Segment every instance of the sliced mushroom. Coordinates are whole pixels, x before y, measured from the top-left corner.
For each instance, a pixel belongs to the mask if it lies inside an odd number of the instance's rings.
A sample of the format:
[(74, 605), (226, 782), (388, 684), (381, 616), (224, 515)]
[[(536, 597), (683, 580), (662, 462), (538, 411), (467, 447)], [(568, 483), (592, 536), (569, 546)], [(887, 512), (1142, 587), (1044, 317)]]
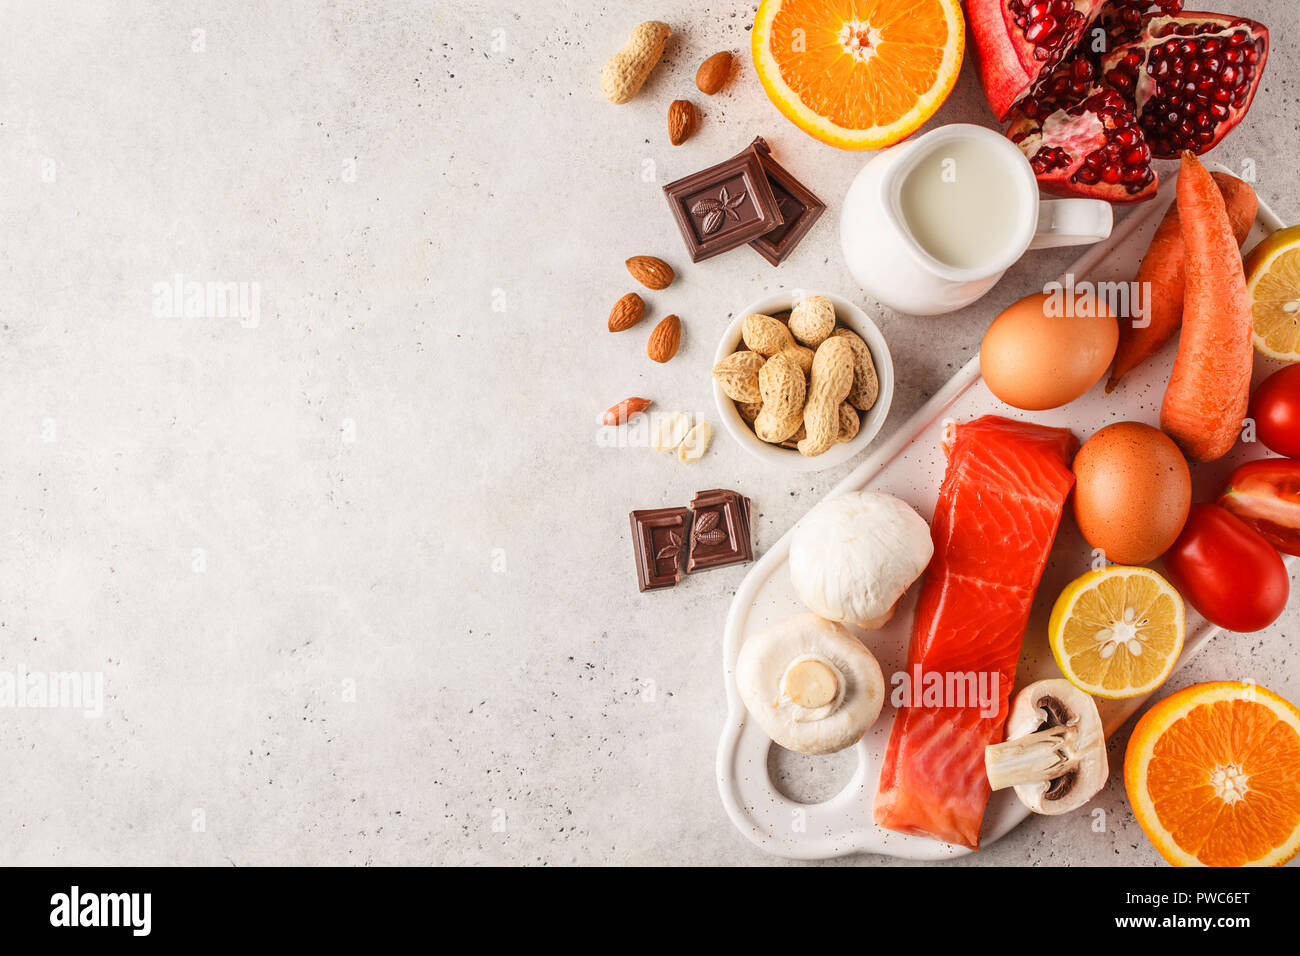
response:
[(1108, 760), (1102, 725), (1094, 698), (1063, 679), (1047, 679), (1027, 686), (1016, 697), (1006, 723), (1006, 742), (986, 747), (985, 764), (990, 785), (995, 791), (1012, 785), (1022, 803), (1033, 812), (1049, 815), (1064, 814), (1090, 801), (1105, 784), (1108, 776)]
[(746, 638), (736, 664), (736, 684), (749, 712), (772, 740), (790, 750), (808, 754), (828, 754), (853, 745), (879, 716), (886, 692), (882, 672), (874, 656), (846, 627), (805, 612)]

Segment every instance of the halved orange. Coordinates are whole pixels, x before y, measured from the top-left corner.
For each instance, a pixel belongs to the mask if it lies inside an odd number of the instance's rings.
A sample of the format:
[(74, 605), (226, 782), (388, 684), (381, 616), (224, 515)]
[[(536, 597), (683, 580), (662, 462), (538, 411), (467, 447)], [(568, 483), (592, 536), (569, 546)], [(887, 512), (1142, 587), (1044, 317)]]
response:
[(959, 73), (965, 47), (964, 22), (959, 0), (761, 0), (752, 32), (752, 48), (756, 71), (770, 99), (788, 119), (815, 138), (846, 150), (881, 149), (906, 137), (931, 117), (951, 92)]
[(1259, 685), (1237, 682), (1212, 682), (1191, 686), (1159, 702), (1140, 719), (1129, 741), (1124, 764), (1125, 787), (1138, 822), (1161, 855), (1175, 866), (1278, 866), (1286, 863), (1300, 852), (1300, 709)]

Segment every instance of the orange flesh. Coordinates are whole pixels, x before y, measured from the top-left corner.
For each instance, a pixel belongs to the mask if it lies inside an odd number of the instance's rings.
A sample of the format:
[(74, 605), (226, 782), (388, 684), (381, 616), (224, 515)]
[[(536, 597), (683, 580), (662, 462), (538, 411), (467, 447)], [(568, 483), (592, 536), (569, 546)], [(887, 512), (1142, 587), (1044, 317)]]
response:
[[(770, 49), (784, 80), (811, 111), (846, 129), (864, 129), (892, 124), (916, 105), (920, 96), (934, 87), (949, 38), (943, 5), (937, 0), (786, 0), (773, 22)], [(840, 37), (847, 26), (874, 55), (859, 60)], [(854, 22), (867, 25), (867, 29), (851, 30)]]
[(1155, 744), (1146, 775), (1148, 792), (1161, 823), (1181, 848), (1209, 866), (1239, 866), (1261, 858), (1289, 839), (1300, 823), (1300, 736), (1265, 705), (1247, 699), (1201, 704), (1165, 730)]

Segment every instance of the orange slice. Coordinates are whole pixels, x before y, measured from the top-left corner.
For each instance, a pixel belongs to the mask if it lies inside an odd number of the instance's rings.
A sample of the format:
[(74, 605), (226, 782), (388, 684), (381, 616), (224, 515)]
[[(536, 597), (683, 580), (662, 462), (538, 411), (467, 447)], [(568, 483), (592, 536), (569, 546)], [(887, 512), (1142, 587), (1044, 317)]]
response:
[(756, 70), (770, 99), (786, 117), (814, 138), (846, 150), (880, 149), (901, 140), (922, 125), (944, 102), (957, 80), (964, 53), (964, 20), (958, 0), (761, 0), (752, 33), (752, 49)]
[(1286, 863), (1300, 852), (1300, 709), (1259, 685), (1231, 682), (1195, 684), (1159, 702), (1138, 721), (1127, 748), (1124, 766), (1125, 786), (1137, 820), (1155, 847), (1167, 861), (1176, 866), (1278, 866)]

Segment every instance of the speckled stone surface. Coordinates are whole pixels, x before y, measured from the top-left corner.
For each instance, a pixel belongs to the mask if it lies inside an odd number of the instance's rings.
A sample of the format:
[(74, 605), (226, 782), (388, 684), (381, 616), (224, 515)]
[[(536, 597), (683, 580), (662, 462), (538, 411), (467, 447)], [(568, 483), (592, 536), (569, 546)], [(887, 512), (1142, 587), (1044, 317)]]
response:
[[(838, 256), (838, 203), (864, 158), (816, 144), (786, 122), (763, 95), (747, 54), (754, 3), (433, 2), (21, 2), (9, 4), (1, 37), (0, 336), (3, 464), (0, 468), (0, 671), (102, 674), (102, 717), (67, 709), (0, 709), (0, 861), (25, 864), (774, 863), (731, 828), (714, 787), (714, 749), (724, 712), (720, 629), (743, 567), (690, 577), (673, 591), (637, 593), (627, 511), (687, 502), (698, 488), (733, 487), (751, 497), (757, 550), (767, 548), (852, 467), (802, 477), (760, 466), (722, 433), (699, 465), (598, 442), (597, 413), (628, 394), (714, 417), (707, 368), (729, 313), (780, 287), (837, 290), (872, 310), (891, 344), (899, 381), (888, 436), (970, 357), (996, 309), (1056, 275), (1074, 252), (1031, 253), (985, 302), (947, 319), (902, 318), (863, 300)], [(663, 184), (734, 153), (758, 134), (831, 208), (779, 271), (745, 248), (696, 266), (687, 261), (660, 191)], [(1295, 143), (1300, 127), (1300, 14), (1291, 0), (1230, 0), (1220, 5), (1273, 26), (1273, 56), (1252, 116), (1213, 156), (1230, 166), (1255, 163), (1260, 192), (1286, 220), (1300, 220)], [(1033, 820), (961, 864), (1157, 864), (1114, 778), (1096, 804), (1107, 812), (1105, 833), (1084, 816)], [(1300, 602), (1263, 634), (1221, 636), (1169, 685), (1248, 676), (1297, 701)], [(630, 254), (662, 254), (681, 275), (669, 290), (645, 294), (651, 320), (676, 312), (686, 328), (679, 356), (663, 367), (644, 357), (649, 322), (617, 337), (603, 331), (609, 305), (633, 286), (621, 263)], [(677, 30), (665, 61), (633, 104), (615, 109), (599, 96), (598, 69), (638, 20), (663, 18)], [(178, 274), (188, 281), (243, 284), (245, 316), (169, 316), (165, 290)], [(833, 758), (776, 767), (791, 793), (825, 797), (849, 774), (849, 763)], [(990, 122), (969, 60), (954, 95), (932, 122)], [(695, 65), (720, 48), (739, 54), (738, 76), (713, 99), (694, 90)], [(702, 108), (702, 129), (684, 147), (667, 144), (665, 110), (680, 95)], [(837, 865), (886, 865), (889, 858), (854, 857)]]

